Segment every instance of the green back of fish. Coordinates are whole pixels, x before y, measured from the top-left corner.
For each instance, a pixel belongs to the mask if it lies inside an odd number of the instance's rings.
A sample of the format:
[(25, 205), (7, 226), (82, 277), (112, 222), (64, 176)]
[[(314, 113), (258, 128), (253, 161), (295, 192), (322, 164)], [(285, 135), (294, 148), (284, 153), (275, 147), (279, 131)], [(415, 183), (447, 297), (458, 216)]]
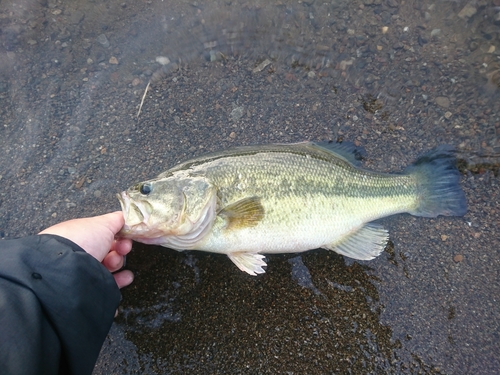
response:
[(407, 175), (384, 174), (364, 170), (353, 165), (356, 161), (353, 152), (352, 157), (346, 152), (339, 153), (334, 149), (327, 149), (312, 143), (299, 143), (282, 145), (250, 146), (237, 148), (207, 155), (187, 161), (171, 169), (158, 177), (166, 177), (178, 171), (190, 170), (192, 176), (206, 176), (218, 187), (223, 203), (230, 203), (234, 200), (252, 196), (265, 197), (271, 195), (276, 199), (297, 196), (320, 196), (366, 198), (406, 196), (412, 199), (415, 195), (415, 184), (412, 177)]

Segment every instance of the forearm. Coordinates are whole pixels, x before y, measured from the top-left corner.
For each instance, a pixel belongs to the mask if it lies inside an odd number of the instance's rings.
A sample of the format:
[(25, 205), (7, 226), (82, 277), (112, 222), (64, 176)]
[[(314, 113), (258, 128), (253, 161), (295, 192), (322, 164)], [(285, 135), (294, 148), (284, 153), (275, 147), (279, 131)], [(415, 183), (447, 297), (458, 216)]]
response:
[(39, 373), (67, 366), (70, 374), (90, 374), (102, 344), (111, 325), (120, 299), (119, 290), (111, 273), (95, 259), (69, 240), (51, 235), (42, 235), (13, 240), (0, 241), (0, 324), (0, 373), (11, 373), (15, 371), (20, 374)]

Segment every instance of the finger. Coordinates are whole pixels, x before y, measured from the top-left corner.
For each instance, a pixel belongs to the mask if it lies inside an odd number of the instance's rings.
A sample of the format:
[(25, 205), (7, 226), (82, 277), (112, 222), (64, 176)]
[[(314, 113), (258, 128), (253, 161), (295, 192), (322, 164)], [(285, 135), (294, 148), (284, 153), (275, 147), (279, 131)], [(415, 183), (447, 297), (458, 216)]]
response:
[(120, 289), (131, 284), (133, 281), (134, 277), (133, 273), (129, 270), (124, 270), (113, 274), (113, 275), (117, 284)]
[(116, 239), (112, 246), (112, 250), (116, 251), (117, 253), (121, 255), (125, 255), (129, 253), (131, 251), (132, 247), (132, 240), (128, 239)]
[(124, 262), (124, 258), (121, 255), (114, 251), (110, 251), (103, 260), (102, 263), (110, 272), (114, 272), (118, 270), (123, 267)]
[(103, 220), (103, 221), (108, 228), (110, 230), (115, 234), (123, 227), (124, 223), (124, 219), (122, 211), (117, 211), (103, 215), (100, 216)]

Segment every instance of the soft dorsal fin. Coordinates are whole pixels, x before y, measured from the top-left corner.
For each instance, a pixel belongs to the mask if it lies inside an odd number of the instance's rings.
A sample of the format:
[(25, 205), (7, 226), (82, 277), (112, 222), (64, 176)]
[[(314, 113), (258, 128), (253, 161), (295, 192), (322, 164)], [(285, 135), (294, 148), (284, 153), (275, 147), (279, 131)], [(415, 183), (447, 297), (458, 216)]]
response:
[(226, 229), (250, 227), (256, 226), (263, 218), (265, 213), (259, 197), (250, 197), (248, 198), (244, 198), (225, 207), (217, 214), (226, 220)]
[(360, 166), (362, 160), (366, 158), (366, 151), (361, 147), (356, 146), (354, 143), (346, 141), (340, 143), (331, 141), (321, 141), (319, 142), (311, 142), (311, 145), (322, 148), (330, 152), (332, 152), (346, 159), (347, 161), (356, 166)]

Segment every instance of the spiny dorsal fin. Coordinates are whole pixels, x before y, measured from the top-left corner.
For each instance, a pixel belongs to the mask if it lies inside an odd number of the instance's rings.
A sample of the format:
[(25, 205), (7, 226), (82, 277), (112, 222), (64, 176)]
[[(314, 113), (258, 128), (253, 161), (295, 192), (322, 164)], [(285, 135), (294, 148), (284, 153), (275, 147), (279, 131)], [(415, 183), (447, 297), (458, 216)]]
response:
[(245, 198), (238, 201), (227, 206), (220, 211), (218, 215), (226, 220), (226, 229), (250, 227), (256, 226), (262, 219), (265, 213), (259, 197), (251, 197), (249, 198)]

